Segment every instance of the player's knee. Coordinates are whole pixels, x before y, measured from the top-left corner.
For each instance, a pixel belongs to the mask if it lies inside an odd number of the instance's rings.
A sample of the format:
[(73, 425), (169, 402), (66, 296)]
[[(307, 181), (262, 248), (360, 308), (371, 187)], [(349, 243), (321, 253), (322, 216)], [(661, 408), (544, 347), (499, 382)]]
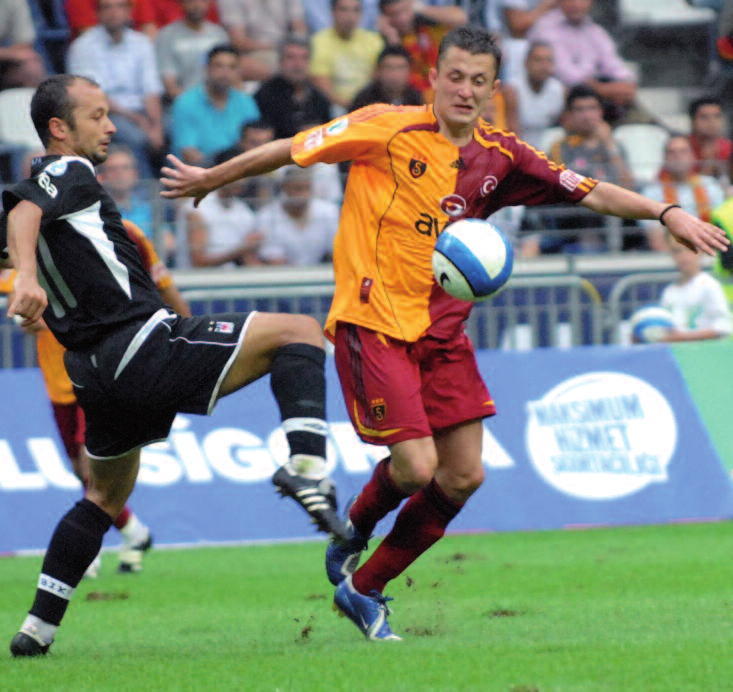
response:
[(440, 472), (438, 480), (439, 484), (446, 492), (451, 497), (462, 502), (467, 501), (478, 489), (482, 484), (485, 478), (485, 473), (482, 463), (474, 468), (467, 471), (456, 471)]
[(293, 343), (304, 343), (323, 348), (325, 344), (322, 329), (320, 325), (314, 318), (304, 315), (291, 315), (286, 327), (282, 334), (283, 343), (281, 345)]
[(437, 466), (437, 456), (434, 457), (428, 454), (422, 456), (396, 460), (393, 453), (392, 466), (392, 477), (395, 482), (400, 488), (409, 493), (413, 493), (428, 485), (434, 477)]

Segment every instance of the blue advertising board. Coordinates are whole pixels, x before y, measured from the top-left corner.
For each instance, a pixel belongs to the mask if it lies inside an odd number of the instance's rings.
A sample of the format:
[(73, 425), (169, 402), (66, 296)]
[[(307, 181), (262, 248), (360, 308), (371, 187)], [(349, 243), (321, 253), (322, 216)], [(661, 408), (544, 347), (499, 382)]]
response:
[[(500, 413), (484, 422), (485, 482), (450, 526), (453, 531), (506, 531), (729, 518), (733, 513), (733, 486), (710, 440), (671, 352), (664, 346), (643, 347), (583, 347), (570, 350), (541, 349), (530, 352), (479, 352), (477, 358)], [(159, 545), (239, 542), (310, 538), (316, 535), (302, 509), (276, 495), (269, 479), (287, 456), (287, 447), (267, 378), (219, 402), (212, 417), (179, 415), (168, 440), (144, 449), (140, 473), (130, 504), (151, 528)], [(82, 495), (57, 435), (39, 371), (0, 371), (3, 396), (0, 405), (0, 553), (44, 548), (59, 517)], [(361, 488), (387, 449), (360, 443), (348, 420), (331, 358), (327, 362), (329, 420), (330, 424), (328, 462), (342, 501)], [(114, 532), (109, 532), (107, 545), (120, 542)], [(388, 529), (389, 519), (377, 531)]]

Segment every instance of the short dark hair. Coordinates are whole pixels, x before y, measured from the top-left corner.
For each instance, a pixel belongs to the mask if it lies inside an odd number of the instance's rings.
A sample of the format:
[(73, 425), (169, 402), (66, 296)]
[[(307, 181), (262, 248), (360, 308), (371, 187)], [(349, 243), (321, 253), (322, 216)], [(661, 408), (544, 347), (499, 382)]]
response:
[[(339, 0), (331, 0), (330, 4), (332, 12), (335, 9), (337, 4), (338, 4)], [(358, 0), (360, 6), (363, 6), (363, 0)]]
[(441, 41), (438, 51), (436, 62), (436, 68), (440, 63), (442, 58), (449, 48), (455, 47), (468, 52), (472, 55), (482, 54), (493, 55), (495, 60), (496, 73), (498, 74), (502, 59), (502, 53), (494, 36), (488, 30), (478, 27), (462, 26), (452, 30), (445, 35)]
[(694, 119), (700, 109), (705, 106), (710, 105), (715, 105), (721, 107), (721, 102), (718, 98), (710, 96), (697, 98), (689, 105), (688, 112), (690, 118)]
[(378, 6), (381, 13), (382, 11), (383, 13), (384, 8), (393, 4), (395, 4), (401, 0), (379, 0)]
[(409, 63), (411, 63), (411, 57), (409, 51), (401, 45), (387, 45), (379, 54), (377, 58), (377, 67), (381, 66), (384, 60), (389, 57), (402, 57)]
[(540, 48), (546, 48), (551, 50), (554, 53), (553, 45), (546, 41), (542, 40), (537, 40), (529, 43), (524, 57), (531, 55), (530, 54), (534, 51)]
[(248, 130), (275, 130), (274, 125), (268, 121), (263, 119), (258, 119), (258, 120), (246, 122), (241, 126), (240, 133), (240, 137), (244, 137), (244, 136)]
[(69, 87), (78, 80), (82, 80), (94, 87), (101, 88), (99, 84), (93, 80), (86, 77), (72, 74), (57, 74), (43, 81), (37, 88), (31, 101), (30, 112), (33, 124), (44, 147), (48, 146), (51, 136), (49, 126), (50, 119), (58, 118), (66, 122), (71, 128), (75, 126), (73, 111), (75, 104), (68, 92)]
[(287, 47), (293, 45), (306, 48), (310, 55), (311, 51), (311, 45), (308, 37), (298, 34), (288, 34), (280, 43), (277, 57), (282, 58)]
[(211, 64), (212, 60), (219, 54), (228, 54), (232, 55), (236, 58), (240, 58), (240, 52), (234, 45), (222, 43), (214, 46), (210, 49), (207, 55), (207, 65)]
[(578, 84), (570, 89), (567, 95), (565, 105), (565, 110), (571, 110), (575, 102), (580, 99), (591, 98), (595, 99), (600, 106), (603, 107), (602, 100), (600, 96), (595, 90), (588, 86), (583, 84)]

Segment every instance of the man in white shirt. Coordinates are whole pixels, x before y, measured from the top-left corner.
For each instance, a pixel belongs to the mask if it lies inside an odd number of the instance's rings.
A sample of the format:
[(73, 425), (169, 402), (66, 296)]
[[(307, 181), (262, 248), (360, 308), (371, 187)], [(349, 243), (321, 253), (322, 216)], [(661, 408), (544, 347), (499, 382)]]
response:
[(286, 264), (298, 266), (306, 266), (330, 261), (333, 242), (337, 230), (340, 212), (339, 207), (332, 202), (312, 197), (312, 173), (307, 169), (302, 169), (297, 166), (290, 166), (286, 170), (280, 186), (280, 193), (277, 198), (260, 209), (257, 215), (257, 228), (264, 238), (259, 254), (261, 260), (268, 264)]
[(110, 110), (110, 117), (117, 130), (114, 140), (126, 144), (133, 150), (140, 164), (143, 177), (151, 177), (164, 145), (164, 137), (161, 113), (161, 96), (163, 88), (158, 72), (153, 42), (145, 35), (129, 28), (132, 15), (132, 4), (130, 0), (99, 0), (98, 11), (100, 24), (86, 31), (69, 46), (67, 72), (94, 79), (107, 94)]

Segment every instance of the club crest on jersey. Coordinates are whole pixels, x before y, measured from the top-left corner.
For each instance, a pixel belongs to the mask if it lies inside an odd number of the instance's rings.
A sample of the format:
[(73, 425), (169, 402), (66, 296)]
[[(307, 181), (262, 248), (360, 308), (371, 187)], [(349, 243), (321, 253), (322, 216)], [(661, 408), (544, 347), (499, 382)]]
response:
[(372, 415), (373, 415), (377, 422), (382, 422), (386, 415), (386, 401), (382, 398), (376, 398), (378, 399), (373, 399), (370, 403)]
[(496, 177), (492, 175), (489, 175), (484, 178), (481, 185), (480, 192), (481, 197), (485, 197), (487, 196), (496, 189), (498, 185), (498, 181)]
[(234, 323), (230, 322), (218, 321), (210, 321), (209, 331), (212, 331), (216, 333), (231, 334), (234, 332)]
[(452, 218), (456, 218), (465, 214), (467, 207), (467, 201), (460, 195), (456, 194), (452, 194), (442, 198), (440, 204), (442, 211)]
[(423, 161), (413, 157), (410, 161), (409, 168), (411, 176), (416, 179), (422, 176), (426, 171), (427, 167), (427, 163)]
[(58, 177), (62, 176), (66, 171), (68, 167), (67, 162), (62, 160), (58, 160), (48, 165), (44, 170), (51, 176)]
[(569, 169), (567, 169), (560, 174), (559, 181), (561, 185), (570, 191), (574, 191), (582, 181), (584, 177)]
[(316, 148), (323, 144), (324, 139), (323, 128), (319, 128), (314, 130), (307, 135), (304, 142), (303, 146), (305, 150), (308, 150)]

